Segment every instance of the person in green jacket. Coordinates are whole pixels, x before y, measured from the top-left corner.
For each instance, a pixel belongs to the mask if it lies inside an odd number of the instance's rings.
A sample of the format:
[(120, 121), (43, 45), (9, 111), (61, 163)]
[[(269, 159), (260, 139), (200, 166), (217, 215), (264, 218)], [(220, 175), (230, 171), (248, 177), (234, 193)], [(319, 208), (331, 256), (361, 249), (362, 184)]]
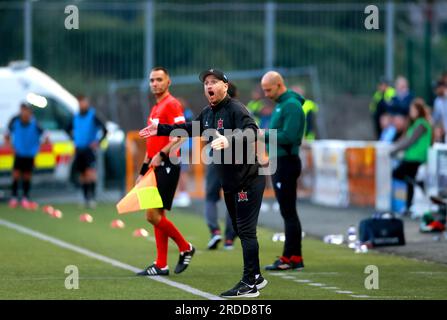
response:
[[(278, 73), (274, 71), (269, 71), (263, 77), (261, 83), (262, 88), (266, 97), (276, 102), (275, 106), (272, 113), (269, 129), (275, 129), (277, 134), (276, 137), (277, 151), (277, 155), (270, 155), (270, 161), (276, 161), (277, 165), (276, 170), (272, 175), (272, 183), (279, 205), (281, 214), (284, 220), (285, 230), (285, 241), (282, 256), (271, 264), (265, 267), (266, 270), (279, 270), (301, 269), (304, 267), (301, 244), (302, 238), (301, 224), (298, 215), (296, 207), (297, 193), (296, 195), (297, 184), (297, 180), (301, 172), (301, 161), (299, 155), (299, 148), (303, 138), (305, 127), (305, 115), (302, 107), (305, 101), (302, 96), (286, 87), (282, 76)], [(268, 150), (274, 141), (270, 141), (270, 130), (264, 133)]]
[(429, 115), (424, 100), (420, 98), (415, 98), (410, 107), (410, 124), (405, 134), (393, 147), (390, 156), (395, 157), (399, 152), (404, 151), (403, 159), (399, 166), (393, 171), (393, 178), (400, 180), (405, 181), (407, 185), (406, 210), (406, 214), (410, 213), (414, 191), (414, 186), (415, 180), (419, 166), (427, 161), (428, 151), (432, 143), (432, 127), (429, 121)]

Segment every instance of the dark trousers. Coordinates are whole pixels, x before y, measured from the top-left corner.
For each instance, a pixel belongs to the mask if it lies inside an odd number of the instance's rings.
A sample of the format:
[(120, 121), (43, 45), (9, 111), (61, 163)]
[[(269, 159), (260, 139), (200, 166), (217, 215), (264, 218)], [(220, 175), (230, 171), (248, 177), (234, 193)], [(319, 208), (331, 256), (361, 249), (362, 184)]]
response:
[(258, 176), (250, 185), (247, 189), (234, 192), (225, 192), (224, 195), (226, 205), (232, 221), (234, 230), (240, 239), (243, 253), (243, 259), (244, 265), (242, 281), (251, 284), (255, 282), (255, 275), (260, 274), (259, 255), (259, 247), (257, 237), (257, 224), (265, 186), (265, 176)]
[[(217, 202), (220, 200), (220, 191), (222, 188), (219, 174), (218, 169), (216, 164), (211, 164), (207, 166), (206, 181), (206, 191), (205, 214), (205, 219), (211, 234), (213, 234), (220, 231), (218, 220)], [(231, 218), (228, 213), (225, 213), (225, 240), (234, 240), (236, 234), (233, 227)]]
[(393, 171), (393, 178), (400, 180), (405, 181), (407, 186), (406, 209), (409, 210), (412, 204), (413, 197), (414, 193), (414, 184), (418, 169), (422, 162), (402, 161), (398, 167)]
[(299, 156), (292, 155), (277, 158), (277, 170), (272, 176), (272, 182), (276, 197), (279, 204), (281, 214), (284, 220), (285, 232), (285, 240), (283, 252), (283, 257), (300, 256), (302, 255), (301, 249), (302, 235), (301, 225), (296, 208), (297, 192), (297, 180), (301, 172), (301, 161)]

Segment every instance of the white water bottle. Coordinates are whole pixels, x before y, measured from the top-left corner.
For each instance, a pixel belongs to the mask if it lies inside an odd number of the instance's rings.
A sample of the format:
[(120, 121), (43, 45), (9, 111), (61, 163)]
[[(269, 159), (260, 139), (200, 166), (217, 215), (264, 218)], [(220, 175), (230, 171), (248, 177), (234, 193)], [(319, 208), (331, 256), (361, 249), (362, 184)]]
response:
[(348, 247), (352, 249), (355, 249), (356, 246), (357, 234), (355, 226), (351, 225), (348, 229), (347, 234), (348, 243)]

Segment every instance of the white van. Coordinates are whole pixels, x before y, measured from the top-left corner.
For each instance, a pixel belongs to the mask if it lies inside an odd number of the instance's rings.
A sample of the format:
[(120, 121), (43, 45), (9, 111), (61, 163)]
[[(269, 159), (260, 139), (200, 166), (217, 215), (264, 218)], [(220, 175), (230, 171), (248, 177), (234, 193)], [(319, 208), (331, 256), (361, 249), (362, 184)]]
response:
[[(6, 67), (0, 67), (0, 185), (10, 184), (10, 175), (13, 163), (13, 151), (4, 144), (4, 134), (12, 117), (18, 114), (21, 102), (29, 102), (33, 107), (33, 111), (39, 123), (49, 135), (50, 145), (43, 145), (35, 160), (35, 182), (48, 181), (66, 181), (70, 179), (71, 169), (74, 153), (74, 145), (65, 131), (74, 114), (79, 111), (79, 104), (77, 99), (53, 79), (41, 71), (31, 66), (26, 62), (20, 61), (11, 63)], [(107, 122), (106, 125), (109, 132), (106, 140), (109, 144), (120, 145), (124, 143), (125, 135), (115, 123)]]

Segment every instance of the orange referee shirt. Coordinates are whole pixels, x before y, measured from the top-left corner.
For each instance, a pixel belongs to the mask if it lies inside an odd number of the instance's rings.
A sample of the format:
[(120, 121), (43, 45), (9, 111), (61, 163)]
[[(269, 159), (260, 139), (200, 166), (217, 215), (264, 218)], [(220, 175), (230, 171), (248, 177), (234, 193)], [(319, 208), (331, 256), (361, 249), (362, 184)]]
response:
[[(149, 126), (149, 120), (156, 123), (173, 125), (174, 124), (180, 124), (185, 122), (185, 120), (182, 106), (180, 102), (170, 94), (169, 94), (159, 102), (154, 105), (149, 116), (147, 123)], [(147, 153), (148, 157), (151, 158), (157, 154), (161, 149), (169, 143), (169, 136), (152, 136), (146, 139)]]

